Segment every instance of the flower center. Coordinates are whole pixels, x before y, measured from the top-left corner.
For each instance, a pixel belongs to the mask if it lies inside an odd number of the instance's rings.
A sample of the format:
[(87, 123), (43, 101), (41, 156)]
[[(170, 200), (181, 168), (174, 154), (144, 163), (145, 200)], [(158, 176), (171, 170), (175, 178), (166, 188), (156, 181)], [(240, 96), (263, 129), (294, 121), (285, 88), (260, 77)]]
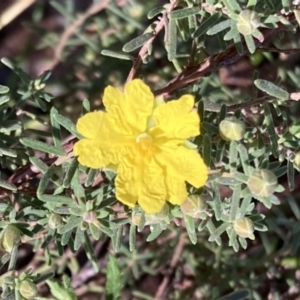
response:
[(153, 140), (151, 136), (145, 132), (137, 136), (136, 141), (138, 150), (140, 154), (144, 156), (148, 156), (154, 154)]

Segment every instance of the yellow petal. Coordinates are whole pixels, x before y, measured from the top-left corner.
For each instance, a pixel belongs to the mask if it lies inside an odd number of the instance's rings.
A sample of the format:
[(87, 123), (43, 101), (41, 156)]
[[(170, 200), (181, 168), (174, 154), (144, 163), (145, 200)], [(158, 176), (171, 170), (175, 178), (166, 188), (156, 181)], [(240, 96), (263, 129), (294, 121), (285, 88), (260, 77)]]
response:
[(108, 120), (106, 113), (100, 112), (94, 112), (92, 113), (88, 113), (78, 120), (77, 129), (85, 138), (81, 140), (74, 145), (74, 153), (78, 158), (79, 162), (83, 165), (94, 169), (101, 168), (109, 164), (118, 164), (122, 158), (124, 156), (128, 153), (132, 152), (132, 147), (134, 147), (134, 138), (129, 137), (116, 132), (114, 127), (112, 127)]
[(117, 130), (121, 133), (135, 135), (145, 131), (147, 126), (148, 119), (152, 114), (154, 103), (154, 96), (148, 86), (139, 79), (134, 79), (125, 86), (124, 95), (119, 89), (109, 86), (105, 89), (104, 94), (103, 101), (110, 119), (115, 125)]
[(135, 158), (126, 157), (119, 165), (117, 173), (118, 173), (117, 177), (115, 181), (117, 199), (129, 206), (133, 207), (137, 201), (139, 204), (146, 213), (157, 213), (161, 210), (166, 201), (166, 187), (164, 183), (164, 176), (163, 171), (157, 163), (153, 160), (147, 163), (147, 162), (140, 158)]
[(138, 191), (137, 186), (136, 186), (134, 181), (135, 175), (134, 173), (135, 171), (134, 167), (131, 162), (128, 158), (124, 158), (118, 167), (117, 174), (118, 174), (115, 180), (116, 194), (116, 198), (120, 201), (126, 205), (130, 206), (128, 207), (133, 207), (136, 203), (138, 199)]
[(196, 111), (192, 111), (194, 104), (194, 97), (191, 95), (183, 95), (180, 99), (171, 101), (158, 105), (155, 109), (153, 115), (156, 125), (163, 130), (168, 138), (181, 139), (185, 140), (191, 137), (199, 135), (200, 123), (200, 118)]
[(164, 182), (164, 174), (162, 168), (157, 164), (155, 160), (152, 160), (148, 163), (143, 163), (142, 169), (143, 168), (140, 187), (139, 190), (139, 197), (138, 202), (142, 209), (148, 214), (157, 213), (161, 211), (166, 201), (167, 194), (166, 193), (166, 186)]
[(183, 146), (178, 147), (173, 149), (164, 147), (161, 152), (157, 153), (155, 156), (155, 158), (164, 169), (166, 173), (166, 177), (176, 177), (183, 180), (188, 182), (195, 187), (198, 188), (202, 186), (206, 183), (208, 175), (208, 170), (201, 157), (195, 150), (189, 149)]
[(117, 132), (121, 134), (128, 135), (135, 135), (136, 133), (134, 128), (129, 124), (124, 116), (124, 109), (125, 101), (123, 93), (117, 88), (109, 86), (104, 89), (103, 103), (105, 106), (107, 113), (107, 117), (110, 123), (110, 126), (113, 126)]
[(86, 138), (92, 139), (96, 139), (95, 140), (99, 138), (99, 133), (103, 127), (103, 125), (106, 121), (106, 117), (104, 112), (100, 111), (96, 112), (91, 112), (86, 114), (82, 117), (78, 119), (76, 126), (77, 131)]
[(173, 204), (174, 205), (180, 205), (184, 202), (188, 195), (186, 188), (186, 184), (185, 184), (184, 180), (174, 177), (169, 176), (167, 177), (166, 178), (166, 183), (168, 194), (167, 198), (169, 202)]
[(81, 165), (92, 168), (96, 169), (101, 168), (108, 164), (108, 162), (107, 157), (104, 156), (105, 152), (102, 148), (100, 142), (95, 141), (86, 139), (83, 139), (77, 142), (76, 142), (73, 149), (75, 157), (76, 156), (78, 156), (78, 160)]
[(126, 119), (131, 125), (133, 127), (140, 133), (145, 131), (147, 127), (148, 120), (151, 116), (153, 111), (154, 105), (154, 96), (149, 87), (143, 81), (139, 79), (135, 79), (128, 83), (125, 87), (124, 95), (125, 95), (124, 115)]

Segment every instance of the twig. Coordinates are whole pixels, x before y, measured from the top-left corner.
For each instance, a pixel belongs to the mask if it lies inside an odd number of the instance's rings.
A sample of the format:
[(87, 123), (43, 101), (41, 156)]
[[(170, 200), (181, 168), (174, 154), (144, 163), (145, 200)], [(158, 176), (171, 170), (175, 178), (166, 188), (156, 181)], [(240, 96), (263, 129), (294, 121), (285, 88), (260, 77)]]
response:
[(20, 0), (15, 2), (11, 5), (3, 12), (0, 15), (0, 30), (2, 29), (15, 19), (19, 15), (34, 3), (37, 0)]
[[(209, 57), (202, 62), (198, 65), (192, 67), (188, 67), (181, 73), (169, 82), (163, 87), (159, 89), (154, 92), (155, 96), (163, 95), (167, 96), (177, 91), (182, 89), (191, 84), (209, 75), (214, 71), (218, 70), (223, 67), (232, 64), (237, 61), (241, 58), (250, 53), (244, 41), (243, 46), (244, 50), (242, 54), (239, 54), (236, 49), (235, 44), (231, 44), (228, 49), (223, 52)], [(277, 28), (273, 29), (265, 29), (263, 32), (264, 37), (264, 41), (262, 42), (255, 40), (255, 44), (256, 48), (257, 48), (263, 44), (265, 45), (271, 41), (273, 37), (277, 36), (281, 32), (287, 28), (283, 24), (279, 23)], [(290, 22), (295, 26), (297, 22), (294, 13), (290, 13), (289, 15), (285, 16), (288, 20)]]
[(177, 266), (179, 259), (180, 261), (181, 254), (186, 243), (186, 234), (184, 233), (180, 235), (178, 243), (176, 246), (170, 265), (170, 268), (168, 273), (164, 278), (157, 291), (154, 300), (162, 300), (166, 299), (165, 295), (166, 289), (171, 279), (174, 275), (176, 266)]
[(86, 19), (102, 10), (109, 4), (110, 0), (102, 0), (104, 1), (97, 2), (90, 6), (85, 13), (80, 16), (64, 31), (58, 44), (55, 49), (54, 56), (54, 58), (50, 64), (51, 65), (48, 65), (46, 69), (51, 70), (53, 70), (56, 66), (59, 63), (62, 52), (65, 47), (68, 40), (76, 31), (78, 27), (79, 27), (84, 23)]
[(154, 31), (153, 37), (152, 37), (144, 44), (140, 50), (136, 59), (130, 71), (126, 81), (126, 84), (130, 81), (135, 77), (137, 71), (146, 55), (148, 49), (161, 30), (166, 26), (166, 21), (164, 16), (165, 16), (171, 12), (176, 6), (177, 1), (173, 1), (170, 6), (168, 10), (164, 13), (159, 22), (158, 22)]

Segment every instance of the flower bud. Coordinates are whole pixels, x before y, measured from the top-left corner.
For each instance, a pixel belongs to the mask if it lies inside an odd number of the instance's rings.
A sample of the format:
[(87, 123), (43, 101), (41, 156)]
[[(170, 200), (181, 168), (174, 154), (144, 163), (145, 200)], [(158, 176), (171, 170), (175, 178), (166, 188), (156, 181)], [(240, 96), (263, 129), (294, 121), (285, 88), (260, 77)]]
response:
[(12, 225), (8, 225), (4, 230), (1, 237), (1, 245), (4, 250), (9, 253), (11, 253), (13, 248), (15, 245), (19, 245), (21, 242), (21, 235), (19, 230), (16, 226)]
[(243, 122), (239, 120), (234, 117), (230, 117), (232, 118), (227, 118), (221, 121), (219, 125), (219, 131), (222, 138), (227, 141), (238, 141), (242, 139), (244, 135), (245, 131), (245, 126)]
[(234, 229), (234, 230), (237, 234), (239, 236), (243, 238), (247, 238), (254, 239), (254, 235), (253, 234), (254, 230), (254, 226), (252, 220), (249, 218), (247, 217), (243, 217), (245, 218), (242, 218), (235, 220), (233, 225)]
[(37, 293), (37, 289), (36, 285), (30, 280), (26, 279), (22, 281), (21, 282), (19, 286), (19, 291), (23, 298), (24, 297), (26, 299), (30, 299), (36, 297)]
[(300, 152), (296, 152), (295, 154), (294, 163), (295, 167), (299, 169), (300, 167)]
[(52, 229), (56, 229), (62, 222), (62, 217), (60, 215), (53, 213), (52, 213), (49, 218), (49, 219), (48, 223), (50, 228)]
[(260, 26), (260, 19), (259, 15), (255, 11), (249, 10), (243, 10), (239, 15), (237, 21), (237, 28), (240, 34), (241, 33), (243, 35), (249, 35), (253, 34), (256, 29)]
[(183, 213), (184, 214), (190, 216), (194, 218), (201, 218), (205, 212), (207, 208), (207, 203), (205, 199), (199, 195), (189, 195), (186, 199), (181, 205), (180, 208)]
[(97, 214), (93, 211), (87, 211), (89, 212), (85, 212), (83, 216), (83, 220), (88, 223), (92, 223), (96, 221), (97, 219)]
[(266, 169), (260, 169), (262, 170), (255, 171), (249, 178), (247, 183), (248, 187), (253, 195), (261, 197), (268, 197), (272, 195), (275, 191), (278, 183), (277, 177), (270, 171)]

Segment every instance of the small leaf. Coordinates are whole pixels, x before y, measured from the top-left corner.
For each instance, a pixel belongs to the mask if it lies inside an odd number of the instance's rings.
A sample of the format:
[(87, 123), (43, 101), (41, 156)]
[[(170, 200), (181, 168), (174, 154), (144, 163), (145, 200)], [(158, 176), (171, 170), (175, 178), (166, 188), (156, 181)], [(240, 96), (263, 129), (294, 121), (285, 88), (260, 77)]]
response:
[(0, 179), (0, 187), (4, 188), (8, 190), (15, 191), (17, 191), (17, 187), (13, 184), (6, 181)]
[(62, 205), (70, 205), (72, 206), (75, 202), (75, 200), (71, 198), (65, 196), (61, 196), (57, 195), (56, 196), (50, 195), (42, 195), (38, 198), (43, 201), (45, 202), (49, 202), (53, 204)]
[(203, 138), (203, 157), (204, 163), (208, 166), (210, 166), (211, 160), (211, 151), (212, 153), (211, 141), (210, 136), (207, 134), (205, 134)]
[(153, 38), (153, 33), (151, 32), (147, 32), (135, 38), (124, 45), (122, 49), (125, 52), (129, 52), (133, 51), (138, 48), (140, 47), (150, 39)]
[(202, 10), (198, 7), (188, 7), (186, 8), (180, 9), (172, 11), (169, 16), (171, 20), (172, 19), (177, 19), (186, 18), (190, 16), (194, 15), (200, 12)]
[(130, 225), (129, 238), (129, 249), (131, 252), (135, 250), (136, 240), (136, 226), (133, 224)]
[(109, 50), (104, 49), (106, 50), (102, 50), (101, 53), (102, 55), (115, 58), (126, 60), (132, 60), (133, 62), (134, 58), (134, 57), (128, 54), (121, 52)]
[(164, 7), (156, 7), (152, 9), (148, 12), (147, 17), (148, 19), (152, 19), (153, 18), (159, 14), (164, 13), (162, 12), (166, 11), (166, 8)]
[(54, 114), (54, 119), (62, 126), (72, 134), (78, 138), (80, 139), (84, 137), (76, 131), (76, 126), (72, 121), (65, 117), (57, 113)]
[(197, 237), (195, 227), (195, 223), (193, 218), (187, 215), (184, 215), (184, 218), (188, 235), (190, 239), (191, 243), (195, 245), (197, 242)]
[(249, 298), (250, 296), (250, 295), (249, 291), (245, 289), (245, 290), (236, 291), (229, 294), (220, 298), (217, 299), (219, 300), (245, 300)]
[(109, 253), (108, 263), (107, 268), (107, 276), (106, 289), (108, 298), (107, 299), (111, 300), (115, 300), (119, 299), (122, 286), (121, 281), (122, 283), (121, 277), (121, 273), (118, 261), (114, 256)]
[(252, 36), (250, 35), (245, 35), (244, 38), (248, 49), (251, 54), (253, 54), (254, 53), (256, 49), (254, 40)]
[(203, 22), (201, 24), (195, 31), (192, 35), (193, 38), (197, 38), (201, 36), (207, 31), (217, 22), (220, 17), (220, 14), (218, 13), (212, 15)]
[(262, 79), (258, 79), (254, 81), (254, 83), (256, 87), (269, 95), (281, 100), (288, 100), (289, 98), (289, 93), (271, 82)]
[(168, 35), (168, 41), (166, 45), (166, 47), (168, 54), (168, 60), (170, 61), (174, 60), (176, 56), (177, 46), (177, 30), (176, 21), (171, 19), (169, 22)]
[(9, 95), (1, 95), (0, 98), (0, 106), (8, 102), (10, 99)]
[(9, 87), (1, 85), (0, 86), (0, 94), (5, 94), (9, 92), (10, 91)]
[(49, 183), (50, 182), (55, 170), (55, 168), (56, 167), (52, 166), (50, 167), (49, 167), (40, 181), (38, 187), (37, 192), (37, 196), (40, 200), (42, 198), (40, 198), (44, 193)]
[(39, 141), (28, 138), (21, 138), (20, 140), (22, 144), (30, 148), (44, 152), (49, 154), (53, 154), (59, 156), (65, 156), (66, 154), (63, 149), (50, 145), (47, 144)]
[(232, 26), (232, 22), (233, 23), (231, 19), (227, 19), (229, 20), (222, 21), (219, 23), (215, 25), (214, 25), (211, 27), (209, 29), (206, 33), (208, 35), (214, 35)]
[(84, 239), (84, 248), (86, 252), (86, 254), (88, 258), (92, 263), (93, 266), (97, 273), (98, 271), (99, 273), (99, 265), (97, 261), (97, 259), (94, 252), (93, 247), (91, 243), (90, 239), (86, 231), (85, 230)]

